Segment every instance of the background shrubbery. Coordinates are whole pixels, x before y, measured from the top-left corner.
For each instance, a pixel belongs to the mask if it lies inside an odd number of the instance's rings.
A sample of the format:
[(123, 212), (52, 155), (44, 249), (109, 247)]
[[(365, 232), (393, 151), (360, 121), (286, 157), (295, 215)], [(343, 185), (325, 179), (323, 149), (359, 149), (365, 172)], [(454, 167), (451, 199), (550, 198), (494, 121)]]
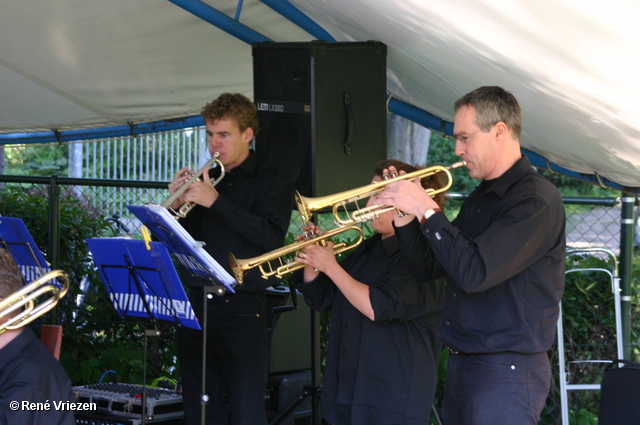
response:
[[(121, 382), (142, 383), (143, 359), (144, 352), (141, 348), (146, 324), (122, 319), (115, 311), (100, 277), (91, 258), (86, 242), (87, 238), (118, 235), (117, 230), (101, 213), (70, 191), (60, 197), (60, 263), (58, 267), (66, 272), (72, 284), (68, 294), (62, 298), (55, 309), (42, 318), (42, 322), (62, 325), (64, 329), (63, 348), (60, 361), (67, 371), (74, 385), (82, 385), (99, 382), (105, 372), (111, 370), (116, 371), (117, 377), (109, 376), (110, 380), (117, 379)], [(49, 233), (48, 215), (49, 207), (49, 196), (46, 189), (33, 186), (26, 190), (20, 185), (5, 185), (0, 189), (0, 216), (21, 217), (46, 259)], [(148, 377), (152, 378), (174, 374), (173, 326), (158, 324), (162, 331), (161, 337), (149, 339), (148, 355)]]

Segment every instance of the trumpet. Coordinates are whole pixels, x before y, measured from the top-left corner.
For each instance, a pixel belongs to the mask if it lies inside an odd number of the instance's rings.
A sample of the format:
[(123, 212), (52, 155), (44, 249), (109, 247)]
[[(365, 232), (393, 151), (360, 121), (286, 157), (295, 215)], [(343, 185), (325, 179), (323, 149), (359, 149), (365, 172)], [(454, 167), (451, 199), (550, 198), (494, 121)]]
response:
[[(426, 168), (402, 175), (390, 180), (385, 180), (335, 194), (321, 197), (305, 197), (296, 191), (295, 196), (296, 205), (303, 222), (307, 223), (311, 220), (313, 213), (324, 208), (332, 207), (335, 224), (342, 227), (371, 220), (388, 211), (397, 209), (393, 207), (381, 205), (374, 205), (360, 209), (356, 202), (382, 192), (389, 183), (400, 180), (412, 180), (416, 178), (423, 178), (440, 173), (444, 173), (448, 180), (446, 185), (437, 189), (426, 189), (427, 193), (432, 197), (449, 190), (453, 182), (450, 170), (465, 166), (466, 161), (459, 161), (447, 167), (439, 165)], [(356, 203), (356, 210), (349, 214), (346, 205), (352, 203)], [(346, 211), (347, 218), (341, 218), (340, 209)]]
[[(327, 239), (339, 234), (352, 230), (357, 231), (357, 240), (350, 244), (343, 242), (333, 245), (334, 254), (338, 254), (354, 248), (362, 242), (363, 238), (363, 232), (358, 226), (350, 226), (348, 227), (336, 228), (317, 236), (302, 240), (256, 257), (238, 260), (231, 252), (229, 255), (229, 260), (232, 271), (238, 283), (242, 285), (245, 273), (249, 270), (256, 267), (260, 269), (261, 275), (263, 279), (267, 279), (271, 276), (275, 276), (279, 278), (287, 274), (306, 266), (305, 264), (293, 260), (285, 261), (283, 257), (296, 252), (312, 244), (316, 244), (325, 246)], [(279, 267), (274, 268), (271, 262), (276, 260), (280, 263)]]
[[(0, 335), (8, 330), (15, 330), (31, 322), (54, 308), (60, 299), (65, 296), (69, 288), (69, 280), (62, 270), (55, 270), (44, 275), (30, 283), (1, 301), (0, 302), (0, 318), (7, 316), (22, 308), (22, 310), (0, 326)], [(36, 300), (45, 294), (51, 296), (37, 305), (35, 303)], [(62, 278), (63, 284), (54, 283), (52, 280)]]
[(221, 168), (221, 175), (211, 183), (215, 186), (224, 178), (225, 172), (224, 166), (220, 160), (218, 160), (220, 154), (216, 151), (210, 160), (193, 175), (189, 179), (185, 181), (183, 185), (166, 200), (160, 205), (163, 207), (171, 211), (176, 218), (177, 219), (184, 218), (196, 204), (193, 202), (184, 203), (177, 211), (170, 207), (189, 187), (193, 183), (196, 181), (201, 181), (200, 178), (204, 172), (206, 172), (215, 164)]

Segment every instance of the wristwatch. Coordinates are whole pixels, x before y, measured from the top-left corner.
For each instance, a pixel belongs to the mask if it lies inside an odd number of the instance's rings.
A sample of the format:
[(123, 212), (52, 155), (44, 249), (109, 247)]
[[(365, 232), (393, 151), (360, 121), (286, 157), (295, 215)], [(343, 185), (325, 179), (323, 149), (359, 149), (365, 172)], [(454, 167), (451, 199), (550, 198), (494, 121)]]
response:
[(437, 212), (442, 211), (440, 208), (430, 208), (432, 209), (427, 209), (424, 214), (424, 219), (427, 220), (433, 215)]

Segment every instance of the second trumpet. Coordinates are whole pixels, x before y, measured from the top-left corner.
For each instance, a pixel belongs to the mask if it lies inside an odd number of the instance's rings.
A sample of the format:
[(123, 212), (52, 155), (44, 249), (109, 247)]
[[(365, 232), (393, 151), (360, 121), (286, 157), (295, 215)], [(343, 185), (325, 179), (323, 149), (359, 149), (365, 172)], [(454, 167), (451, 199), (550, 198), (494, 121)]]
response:
[[(245, 259), (237, 259), (231, 252), (229, 255), (230, 266), (235, 277), (239, 284), (243, 283), (245, 273), (252, 268), (259, 267), (263, 279), (267, 279), (271, 276), (281, 277), (296, 270), (300, 269), (307, 266), (294, 260), (288, 261), (284, 258), (296, 253), (305, 247), (314, 244), (324, 245), (329, 238), (352, 230), (357, 233), (355, 241), (349, 244), (343, 242), (333, 245), (334, 254), (338, 254), (354, 248), (362, 242), (363, 238), (363, 232), (358, 226), (350, 226), (348, 227), (336, 228), (317, 236), (302, 240), (253, 258)], [(272, 261), (277, 261), (277, 266), (272, 265)]]

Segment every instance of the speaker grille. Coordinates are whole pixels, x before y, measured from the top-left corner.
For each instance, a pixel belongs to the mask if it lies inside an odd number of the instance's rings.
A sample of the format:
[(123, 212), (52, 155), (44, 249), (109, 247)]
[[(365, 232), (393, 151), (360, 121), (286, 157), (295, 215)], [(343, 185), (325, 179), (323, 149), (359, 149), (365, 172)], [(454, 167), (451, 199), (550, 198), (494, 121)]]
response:
[(309, 49), (301, 48), (282, 49), (276, 48), (274, 49), (255, 49), (253, 54), (254, 68), (254, 81), (256, 82), (254, 90), (254, 99), (261, 100), (302, 102), (309, 103), (311, 99), (311, 68), (309, 56)]
[(386, 46), (379, 42), (339, 42), (269, 43), (253, 44), (254, 74), (254, 95), (261, 129), (256, 138), (256, 152), (289, 172), (295, 183), (295, 189), (305, 196), (321, 196), (356, 187), (369, 181), (374, 164), (386, 157)]
[(294, 183), (294, 187), (305, 196), (313, 196), (313, 185), (314, 170), (312, 165), (311, 138), (311, 115), (305, 115), (271, 112), (259, 112), (260, 128), (259, 137), (256, 138), (256, 151), (261, 159), (265, 159), (282, 169), (288, 171)]

